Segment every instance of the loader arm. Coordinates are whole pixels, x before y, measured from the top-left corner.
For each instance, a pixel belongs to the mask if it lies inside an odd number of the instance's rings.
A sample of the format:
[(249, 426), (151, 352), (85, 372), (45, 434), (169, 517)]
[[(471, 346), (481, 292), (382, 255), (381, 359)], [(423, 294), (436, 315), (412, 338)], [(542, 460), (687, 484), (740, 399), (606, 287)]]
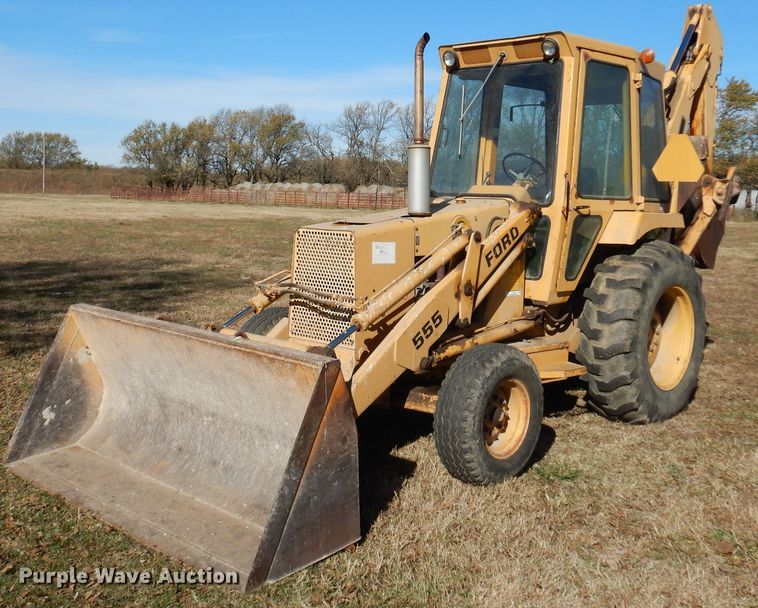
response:
[[(357, 370), (352, 378), (351, 391), (358, 416), (380, 397), (405, 370), (417, 372), (431, 365), (434, 359), (429, 356), (432, 348), (449, 329), (462, 310), (468, 315), (483, 302), (498, 279), (513, 263), (517, 257), (514, 252), (522, 254), (527, 230), (539, 217), (539, 208), (530, 204), (515, 204), (509, 217), (482, 241), (478, 232), (470, 233), (466, 256), (413, 305)], [(367, 304), (365, 311), (388, 308), (393, 285), (379, 294)], [(368, 325), (381, 319), (379, 314), (370, 315), (364, 312), (354, 316), (354, 323)], [(404, 284), (402, 278), (394, 284)]]

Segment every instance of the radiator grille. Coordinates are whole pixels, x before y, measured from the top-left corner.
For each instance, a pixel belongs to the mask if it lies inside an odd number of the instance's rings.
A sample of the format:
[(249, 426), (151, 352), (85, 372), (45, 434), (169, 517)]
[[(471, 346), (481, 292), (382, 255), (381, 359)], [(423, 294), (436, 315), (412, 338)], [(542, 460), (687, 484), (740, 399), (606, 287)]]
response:
[[(328, 231), (309, 229), (299, 229), (295, 237), (295, 254), (293, 280), (298, 284), (321, 292), (332, 293), (355, 298), (354, 234), (350, 232)], [(327, 343), (348, 328), (352, 310), (347, 308), (331, 308), (312, 303), (293, 297), (290, 302), (290, 336)], [(354, 346), (354, 338), (351, 336), (342, 343), (346, 346)]]

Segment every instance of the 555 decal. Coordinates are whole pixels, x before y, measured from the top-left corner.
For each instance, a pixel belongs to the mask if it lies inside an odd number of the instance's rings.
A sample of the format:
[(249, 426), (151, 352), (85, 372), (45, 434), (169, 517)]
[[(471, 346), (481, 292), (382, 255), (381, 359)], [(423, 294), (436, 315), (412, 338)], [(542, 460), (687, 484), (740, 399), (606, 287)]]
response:
[(434, 334), (434, 330), (443, 323), (443, 318), (439, 310), (437, 310), (431, 315), (430, 319), (423, 324), (422, 329), (412, 336), (412, 341), (415, 349), (417, 350), (421, 349), (427, 340)]

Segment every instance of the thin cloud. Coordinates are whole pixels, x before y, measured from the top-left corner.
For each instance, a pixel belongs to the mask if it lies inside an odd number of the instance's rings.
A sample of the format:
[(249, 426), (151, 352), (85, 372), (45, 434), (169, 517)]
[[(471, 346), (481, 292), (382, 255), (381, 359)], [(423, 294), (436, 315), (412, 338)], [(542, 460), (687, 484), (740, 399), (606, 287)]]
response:
[(0, 96), (0, 110), (82, 115), (140, 120), (150, 118), (182, 121), (226, 107), (247, 107), (287, 102), (305, 116), (337, 115), (344, 106), (364, 99), (371, 100), (390, 98), (400, 101), (410, 100), (412, 92), (412, 75), (406, 67), (396, 66), (367, 67), (348, 72), (336, 72), (307, 75), (276, 75), (242, 71), (218, 71), (197, 77), (180, 75), (133, 77), (90, 71), (83, 67), (17, 53), (0, 47), (0, 80), (9, 94)]
[[(349, 71), (320, 72), (313, 74), (279, 74), (211, 69), (186, 71), (182, 65), (173, 70), (163, 69), (160, 76), (124, 76), (56, 58), (32, 56), (0, 46), (0, 78), (4, 92), (0, 97), (0, 133), (26, 127), (16, 123), (22, 115), (25, 123), (48, 124), (53, 120), (57, 130), (66, 132), (77, 140), (90, 159), (100, 162), (116, 162), (120, 155), (119, 142), (128, 131), (146, 119), (185, 123), (200, 115), (209, 115), (222, 108), (243, 108), (288, 103), (299, 117), (314, 122), (330, 122), (348, 105), (363, 100), (376, 101), (389, 98), (404, 104), (412, 99), (412, 70), (407, 66), (365, 66)], [(432, 75), (427, 89), (432, 95), (439, 81)]]

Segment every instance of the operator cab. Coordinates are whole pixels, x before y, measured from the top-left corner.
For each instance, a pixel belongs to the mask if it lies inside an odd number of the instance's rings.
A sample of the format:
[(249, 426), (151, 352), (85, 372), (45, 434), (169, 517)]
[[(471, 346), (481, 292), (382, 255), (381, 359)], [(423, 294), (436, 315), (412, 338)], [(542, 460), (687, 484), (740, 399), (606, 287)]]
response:
[[(552, 32), (522, 37), (442, 46), (438, 51), (444, 72), (432, 143), (430, 188), (432, 197), (454, 198), (459, 202), (472, 198), (514, 199), (522, 203), (534, 202), (542, 207), (542, 213), (531, 229), (533, 244), (525, 253), (525, 296), (532, 301), (556, 303), (566, 300), (574, 291), (613, 213), (624, 211), (667, 212), (670, 187), (655, 179), (652, 168), (666, 143), (663, 89), (664, 66), (632, 48), (560, 32)], [(548, 257), (547, 251), (560, 252)]]

